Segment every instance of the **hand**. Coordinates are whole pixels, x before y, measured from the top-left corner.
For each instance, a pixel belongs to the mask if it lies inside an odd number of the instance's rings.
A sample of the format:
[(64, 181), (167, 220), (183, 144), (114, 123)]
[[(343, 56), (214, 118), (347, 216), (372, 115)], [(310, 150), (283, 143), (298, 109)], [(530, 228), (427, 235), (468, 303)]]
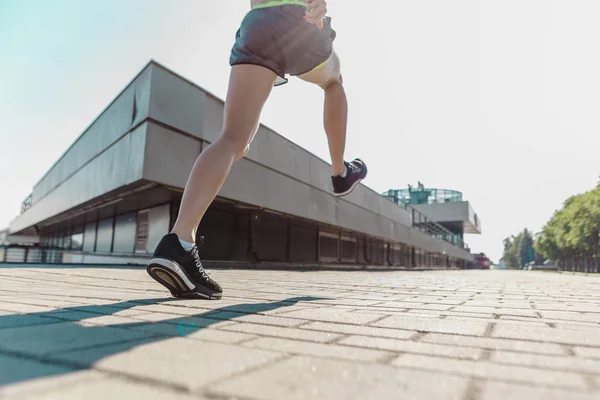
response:
[(310, 23), (315, 24), (321, 31), (323, 28), (323, 19), (327, 12), (327, 4), (325, 0), (307, 0), (307, 8), (305, 16), (305, 20)]

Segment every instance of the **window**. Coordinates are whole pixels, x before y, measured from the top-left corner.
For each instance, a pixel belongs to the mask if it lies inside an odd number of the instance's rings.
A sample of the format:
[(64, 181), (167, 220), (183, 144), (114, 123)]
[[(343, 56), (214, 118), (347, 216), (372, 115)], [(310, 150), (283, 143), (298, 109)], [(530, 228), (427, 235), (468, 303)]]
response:
[(125, 214), (116, 217), (115, 222), (114, 235), (113, 252), (118, 253), (133, 253), (134, 251), (136, 239), (136, 226), (137, 212)]
[(107, 253), (111, 252), (112, 245), (113, 229), (113, 218), (108, 218), (98, 222), (98, 226), (96, 242), (96, 252), (103, 253)]
[(320, 261), (337, 262), (339, 258), (338, 249), (338, 243), (339, 235), (325, 232), (319, 232), (319, 249)]
[(82, 225), (73, 229), (70, 238), (71, 245), (71, 249), (76, 250), (81, 250), (83, 246), (83, 236), (84, 238), (83, 231), (84, 227)]
[(87, 252), (95, 252), (96, 234), (96, 221), (86, 223), (84, 230), (83, 246), (83, 250)]

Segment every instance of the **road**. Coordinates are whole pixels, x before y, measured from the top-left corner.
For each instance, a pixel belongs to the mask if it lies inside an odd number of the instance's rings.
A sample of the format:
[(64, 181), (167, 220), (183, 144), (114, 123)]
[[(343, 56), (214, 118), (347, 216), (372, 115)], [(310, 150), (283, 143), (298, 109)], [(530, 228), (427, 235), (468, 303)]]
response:
[(174, 300), (139, 268), (106, 268), (48, 266), (44, 268), (14, 266), (0, 269), (0, 395), (22, 399), (103, 399), (107, 398), (184, 399), (456, 399), (460, 400), (527, 399), (600, 399), (600, 277), (524, 271), (350, 271), (307, 271), (212, 270), (211, 275), (225, 287), (223, 301)]

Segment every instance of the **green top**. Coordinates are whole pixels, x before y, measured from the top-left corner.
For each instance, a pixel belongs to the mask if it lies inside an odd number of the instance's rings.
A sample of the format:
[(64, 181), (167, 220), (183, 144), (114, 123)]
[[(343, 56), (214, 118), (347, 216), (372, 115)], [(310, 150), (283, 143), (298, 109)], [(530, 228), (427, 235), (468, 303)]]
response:
[(279, 6), (286, 5), (298, 5), (306, 7), (307, 6), (305, 1), (301, 0), (272, 0), (265, 3), (257, 5), (258, 6), (253, 7), (253, 9), (260, 9)]

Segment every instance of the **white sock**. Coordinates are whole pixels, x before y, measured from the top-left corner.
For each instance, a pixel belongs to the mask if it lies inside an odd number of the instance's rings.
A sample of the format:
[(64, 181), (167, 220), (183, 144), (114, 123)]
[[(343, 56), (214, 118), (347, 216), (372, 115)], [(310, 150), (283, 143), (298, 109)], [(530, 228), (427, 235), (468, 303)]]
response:
[(341, 175), (344, 179), (347, 175), (347, 169), (345, 163), (344, 165), (344, 171), (342, 175)]
[(182, 246), (185, 250), (191, 250), (195, 245), (196, 244), (185, 241), (181, 239), (179, 239), (179, 241)]

